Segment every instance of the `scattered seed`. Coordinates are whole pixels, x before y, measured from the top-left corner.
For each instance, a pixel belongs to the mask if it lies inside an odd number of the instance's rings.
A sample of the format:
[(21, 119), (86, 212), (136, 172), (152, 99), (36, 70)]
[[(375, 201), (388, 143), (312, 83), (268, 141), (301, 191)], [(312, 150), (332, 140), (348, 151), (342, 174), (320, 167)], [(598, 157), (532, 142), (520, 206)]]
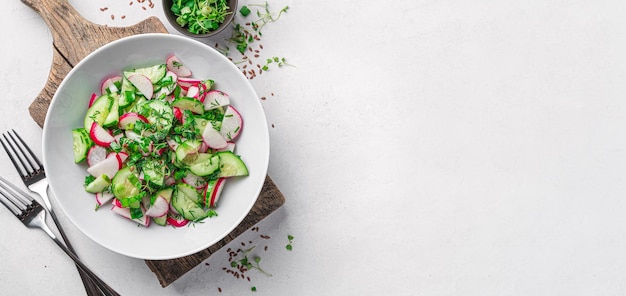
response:
[(264, 251), (267, 251), (268, 250), (268, 246), (267, 245), (264, 247)]
[(221, 293), (222, 291), (221, 287), (218, 287), (218, 292)]
[(122, 14), (121, 19), (125, 19), (126, 17), (127, 16), (123, 15)]
[(263, 45), (261, 44), (258, 46), (262, 49), (263, 49)]
[(147, 10), (145, 6), (142, 6), (143, 11), (144, 10)]
[(129, 5), (133, 5), (134, 2), (131, 1), (129, 4)]
[(276, 127), (273, 125), (275, 124), (270, 125), (272, 126), (272, 128)]
[(263, 100), (266, 100), (266, 97), (262, 97), (259, 99)]
[(108, 10), (108, 7), (104, 7), (99, 9), (101, 10), (99, 11), (104, 11)]
[(113, 21), (115, 18), (115, 17), (112, 13), (110, 17)]
[(266, 235), (260, 235), (261, 238), (266, 239), (270, 239), (270, 236)]

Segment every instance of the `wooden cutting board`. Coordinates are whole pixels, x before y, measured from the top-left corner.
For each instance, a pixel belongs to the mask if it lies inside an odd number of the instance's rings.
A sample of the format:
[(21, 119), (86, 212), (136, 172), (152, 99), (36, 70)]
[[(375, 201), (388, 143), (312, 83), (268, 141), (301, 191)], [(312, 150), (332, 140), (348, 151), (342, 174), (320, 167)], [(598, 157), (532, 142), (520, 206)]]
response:
[[(45, 86), (29, 107), (30, 114), (37, 124), (43, 127), (47, 110), (60, 83), (73, 67), (86, 56), (96, 49), (115, 40), (132, 35), (147, 33), (169, 33), (158, 18), (151, 17), (130, 27), (110, 27), (94, 24), (85, 19), (65, 0), (20, 0), (35, 10), (43, 19), (51, 30), (53, 41), (53, 58), (50, 72)], [(154, 272), (162, 286), (166, 287), (241, 234), (284, 204), (285, 198), (270, 177), (267, 176), (262, 191), (248, 216), (225, 238), (216, 244), (198, 253), (181, 258), (169, 260), (147, 260), (146, 264)]]

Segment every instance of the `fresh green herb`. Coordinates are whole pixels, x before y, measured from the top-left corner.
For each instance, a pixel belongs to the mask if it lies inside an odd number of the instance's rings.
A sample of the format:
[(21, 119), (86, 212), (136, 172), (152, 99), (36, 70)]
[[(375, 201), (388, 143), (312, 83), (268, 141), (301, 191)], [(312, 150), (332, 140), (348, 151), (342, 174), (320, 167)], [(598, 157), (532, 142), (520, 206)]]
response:
[(85, 175), (84, 186), (86, 186), (93, 182), (93, 181), (97, 178), (91, 175), (87, 175), (86, 177)]
[(287, 60), (283, 57), (281, 58), (274, 56), (276, 57), (266, 59), (266, 63), (262, 66), (262, 69), (265, 71), (269, 70), (270, 65), (274, 64), (278, 66), (279, 67), (286, 66), (284, 65), (292, 66), (285, 61)]
[(244, 7), (243, 5), (239, 11), (241, 14), (241, 15), (245, 17), (249, 15), (251, 11), (248, 7), (244, 5)]
[(243, 254), (243, 258), (231, 262), (231, 267), (236, 268), (244, 268), (248, 270), (255, 269), (268, 276), (273, 276), (260, 267), (261, 256), (254, 256), (251, 261), (248, 257), (252, 251), (256, 246), (252, 246), (251, 248), (244, 250), (240, 249), (237, 251)]
[(226, 0), (177, 0), (171, 5), (171, 10), (177, 17), (176, 22), (181, 26), (185, 28), (190, 32), (194, 34), (205, 34), (215, 30), (224, 22), (226, 17), (232, 13), (229, 8)]
[(257, 290), (256, 286), (252, 286), (251, 289), (252, 292), (256, 292)]
[(288, 239), (288, 243), (285, 248), (290, 251), (292, 251), (292, 245), (294, 237), (292, 235), (288, 235), (287, 237)]

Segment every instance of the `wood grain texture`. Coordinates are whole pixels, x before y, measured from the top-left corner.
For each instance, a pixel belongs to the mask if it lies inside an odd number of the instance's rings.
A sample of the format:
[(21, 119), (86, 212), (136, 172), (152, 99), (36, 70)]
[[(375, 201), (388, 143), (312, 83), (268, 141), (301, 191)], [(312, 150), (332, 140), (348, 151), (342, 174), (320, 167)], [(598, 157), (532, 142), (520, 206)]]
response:
[(29, 6), (39, 14), (50, 29), (53, 39), (53, 59), (50, 73), (46, 85), (29, 108), (30, 116), (42, 127), (47, 109), (58, 86), (71, 69), (75, 65), (90, 53), (104, 45), (124, 37), (146, 33), (169, 33), (165, 27), (158, 18), (152, 17), (128, 27), (110, 27), (92, 23), (83, 18), (66, 0), (22, 0), (22, 2)]
[(284, 196), (269, 176), (267, 176), (260, 194), (255, 204), (246, 218), (229, 234), (222, 240), (208, 248), (195, 254), (180, 258), (169, 260), (146, 260), (146, 263), (149, 267), (156, 275), (162, 287), (166, 287), (209, 257), (214, 253), (259, 222), (264, 218), (279, 208), (284, 204), (285, 200)]
[[(29, 107), (29, 112), (36, 123), (43, 127), (47, 110), (58, 87), (64, 78), (77, 63), (94, 50), (106, 44), (121, 38), (133, 35), (147, 33), (167, 33), (166, 29), (158, 18), (151, 17), (135, 25), (128, 27), (108, 27), (94, 24), (89, 22), (79, 15), (69, 4), (66, 0), (21, 0), (26, 4), (34, 9), (44, 20), (50, 28), (53, 36), (53, 59), (47, 83)], [(155, 274), (163, 287), (167, 286), (183, 275), (241, 234), (284, 204), (285, 198), (273, 181), (267, 176), (260, 195), (248, 216), (226, 237), (214, 245), (198, 253), (177, 259), (157, 261), (147, 260), (146, 264)]]

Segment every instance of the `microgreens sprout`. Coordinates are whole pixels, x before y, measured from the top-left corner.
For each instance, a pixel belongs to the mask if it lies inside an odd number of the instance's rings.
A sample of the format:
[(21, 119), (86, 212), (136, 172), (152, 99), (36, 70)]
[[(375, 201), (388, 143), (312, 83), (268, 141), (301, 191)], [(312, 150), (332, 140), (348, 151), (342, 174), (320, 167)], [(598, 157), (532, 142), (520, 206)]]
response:
[(238, 251), (242, 253), (243, 254), (243, 258), (231, 262), (231, 267), (236, 268), (244, 267), (245, 268), (249, 270), (251, 269), (255, 269), (268, 276), (272, 276), (271, 274), (262, 269), (260, 265), (261, 257), (257, 256), (254, 256), (251, 261), (248, 257), (248, 256), (256, 246), (252, 246), (251, 248), (245, 250), (239, 249)]
[(285, 248), (290, 251), (292, 251), (292, 245), (294, 237), (292, 235), (288, 235), (287, 237), (288, 239), (288, 243)]
[(286, 60), (284, 57), (280, 58), (275, 56), (275, 57), (270, 58), (266, 59), (266, 63), (262, 66), (263, 71), (268, 71), (271, 64), (274, 64), (278, 66), (278, 67), (287, 66), (293, 66), (286, 62)]

